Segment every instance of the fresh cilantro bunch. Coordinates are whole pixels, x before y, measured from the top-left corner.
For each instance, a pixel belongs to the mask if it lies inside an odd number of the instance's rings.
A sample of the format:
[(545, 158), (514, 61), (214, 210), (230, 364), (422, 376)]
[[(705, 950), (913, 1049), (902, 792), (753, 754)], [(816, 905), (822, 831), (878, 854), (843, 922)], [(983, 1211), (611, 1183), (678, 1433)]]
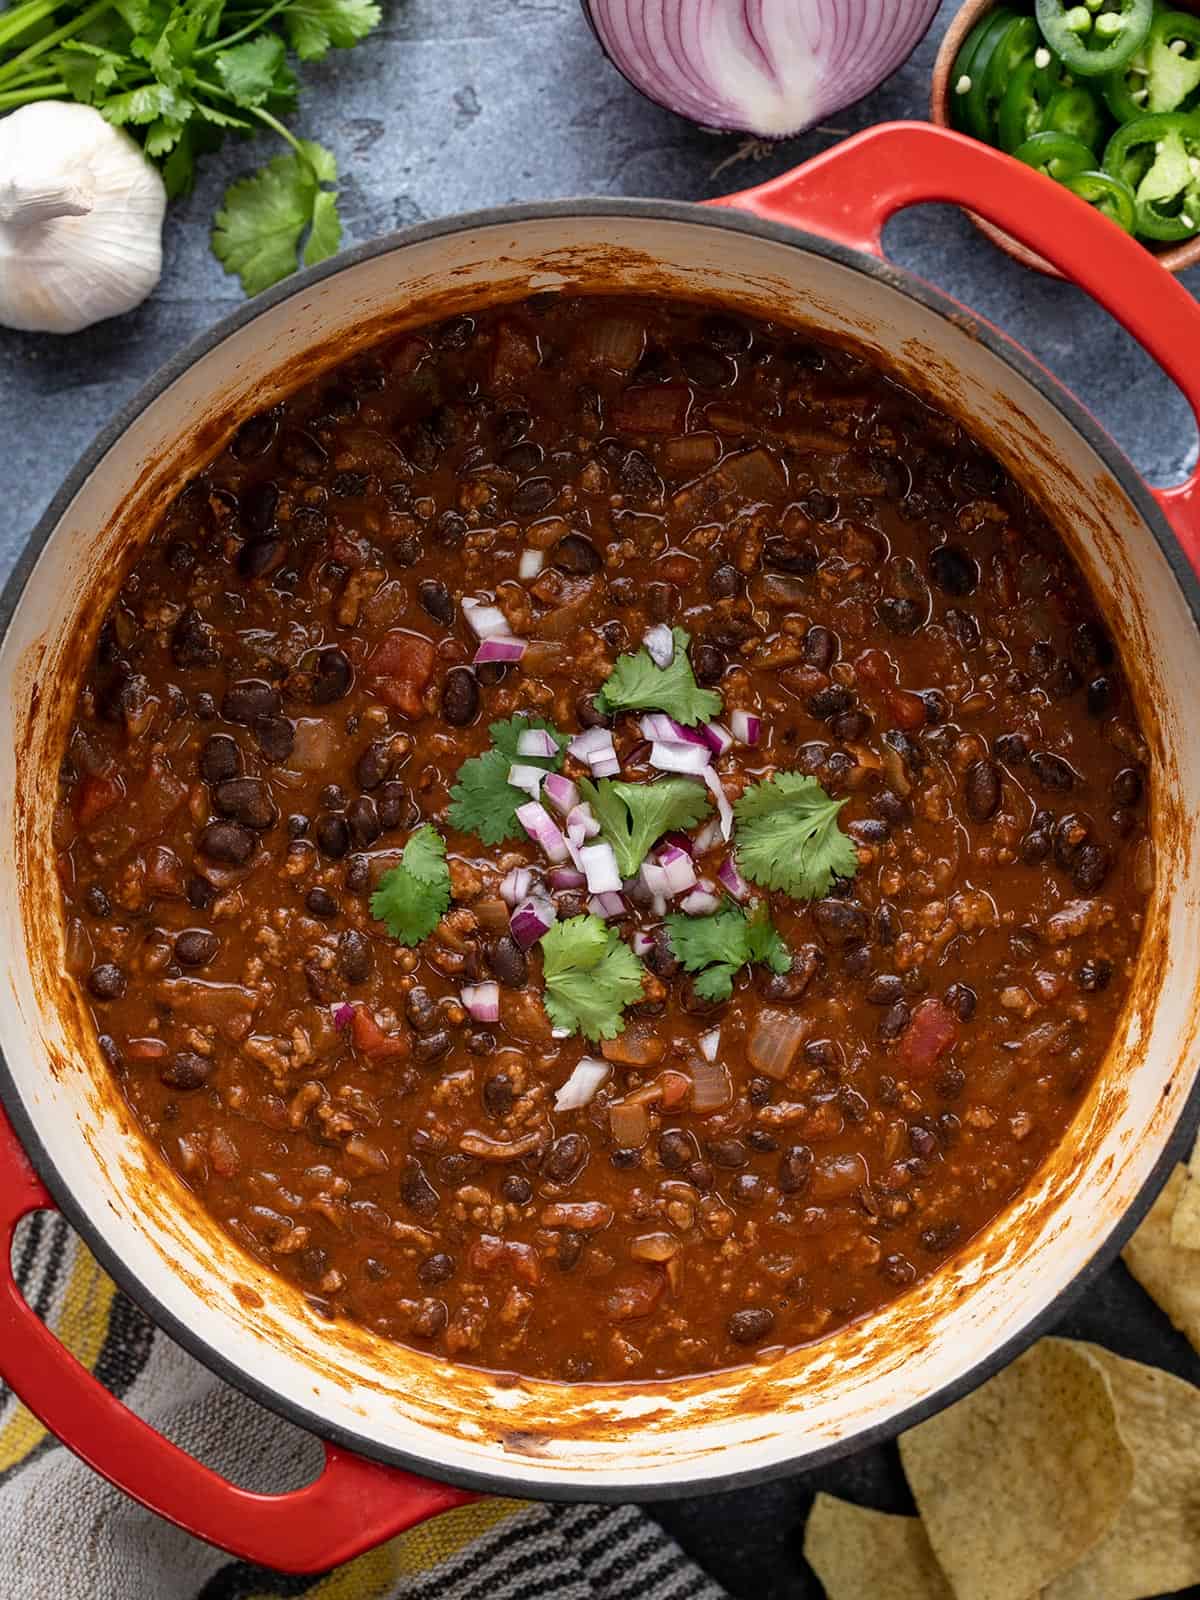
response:
[(555, 924), (541, 939), (545, 988), (544, 1006), (555, 1027), (582, 1033), (591, 1041), (614, 1038), (624, 1029), (623, 1009), (641, 999), (644, 968), (615, 930), (595, 915), (582, 915)]
[(712, 808), (705, 788), (693, 780), (681, 777), (659, 779), (652, 783), (636, 784), (604, 778), (597, 783), (580, 779), (580, 790), (600, 824), (603, 836), (613, 847), (622, 879), (634, 876), (654, 844), (666, 832), (691, 828)]
[(38, 99), (71, 99), (96, 107), (109, 122), (136, 135), (149, 158), (159, 164), (170, 197), (191, 190), (197, 157), (216, 149), (228, 132), (247, 135), (269, 128), (292, 149), (228, 188), (211, 237), (215, 255), (250, 295), (335, 252), (340, 244), (335, 156), (322, 146), (296, 137), (280, 119), (294, 109), (300, 85), (287, 57), (319, 62), (332, 47), (348, 48), (366, 37), (382, 19), (375, 0), (181, 0), (94, 0), (89, 4), (54, 4), (52, 0), (21, 0), (0, 13), (0, 113)]
[[(448, 820), (458, 830), (475, 834), (484, 844), (497, 845), (506, 839), (526, 837), (516, 818), (516, 809), (530, 799), (527, 793), (508, 784), (507, 774), (515, 761), (551, 772), (561, 768), (568, 737), (542, 718), (515, 717), (489, 725), (492, 748), (480, 756), (469, 759), (459, 768), (456, 785), (452, 788)], [(518, 755), (517, 742), (521, 733), (530, 729), (546, 730), (558, 744), (557, 756), (546, 758)]]
[(673, 952), (689, 973), (695, 974), (695, 990), (701, 998), (716, 1002), (730, 999), (735, 975), (743, 967), (752, 963), (765, 963), (777, 974), (789, 972), (792, 954), (772, 923), (766, 903), (759, 903), (749, 912), (739, 906), (729, 906), (708, 917), (691, 917), (681, 913), (670, 914), (665, 920)]
[(404, 848), (400, 864), (383, 874), (370, 902), (371, 915), (386, 925), (390, 934), (405, 945), (414, 946), (431, 933), (449, 908), (451, 892), (445, 842), (431, 825), (425, 825), (412, 834)]
[(834, 877), (850, 878), (858, 871), (858, 857), (853, 841), (838, 827), (838, 816), (846, 801), (831, 799), (813, 777), (790, 772), (778, 772), (769, 780), (751, 787), (735, 804), (737, 863), (745, 878), (766, 888), (782, 890), (795, 899), (815, 899), (827, 893)]
[(682, 628), (673, 628), (672, 633), (676, 648), (671, 662), (666, 668), (658, 668), (644, 646), (636, 652), (618, 657), (612, 673), (595, 697), (597, 708), (606, 713), (637, 709), (661, 711), (686, 727), (710, 721), (721, 711), (722, 699), (716, 691), (702, 688), (697, 684), (687, 652), (691, 636)]

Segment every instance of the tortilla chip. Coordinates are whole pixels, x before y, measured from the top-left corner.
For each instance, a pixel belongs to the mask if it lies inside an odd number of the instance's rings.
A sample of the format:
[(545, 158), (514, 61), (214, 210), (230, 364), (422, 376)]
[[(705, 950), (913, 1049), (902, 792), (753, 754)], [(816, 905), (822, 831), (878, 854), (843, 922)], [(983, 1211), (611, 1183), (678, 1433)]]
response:
[(937, 1563), (924, 1530), (918, 1518), (886, 1514), (853, 1505), (818, 1492), (807, 1522), (803, 1552), (825, 1589), (828, 1600), (862, 1600), (886, 1595), (887, 1600), (954, 1600), (953, 1593)]
[(1097, 1361), (1063, 1341), (1044, 1339), (974, 1393), (900, 1438), (900, 1456), (934, 1553), (958, 1600), (1028, 1600), (1077, 1565), (1109, 1532), (1132, 1488), (1133, 1459), (1121, 1436), (1109, 1383)]
[(1182, 1188), (1171, 1218), (1170, 1242), (1179, 1249), (1200, 1250), (1200, 1137), (1198, 1137), (1187, 1164), (1188, 1178)]
[(1144, 1220), (1123, 1250), (1123, 1260), (1135, 1278), (1197, 1350), (1200, 1351), (1200, 1252), (1176, 1247), (1171, 1240), (1172, 1219), (1186, 1184), (1198, 1182), (1188, 1177), (1186, 1168), (1180, 1165), (1175, 1170)]
[(1117, 1356), (1091, 1344), (1077, 1344), (1107, 1375), (1116, 1406), (1118, 1426), (1135, 1462), (1132, 1490), (1108, 1536), (1071, 1572), (1047, 1587), (1042, 1600), (1135, 1600), (1200, 1585), (1200, 1389), (1164, 1371)]

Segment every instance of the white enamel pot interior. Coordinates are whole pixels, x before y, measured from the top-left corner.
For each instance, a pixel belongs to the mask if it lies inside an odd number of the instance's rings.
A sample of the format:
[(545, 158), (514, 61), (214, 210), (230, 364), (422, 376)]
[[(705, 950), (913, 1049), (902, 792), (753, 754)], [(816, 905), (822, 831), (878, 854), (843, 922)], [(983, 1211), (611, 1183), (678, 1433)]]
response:
[[(1172, 558), (1170, 534), (1148, 491), (1079, 408), (1000, 339), (947, 312), (950, 303), (856, 254), (780, 227), (682, 205), (614, 201), (523, 208), (428, 226), (359, 251), (240, 313), (160, 378), (75, 473), (9, 592), (11, 615), (0, 655), (0, 840), (5, 878), (0, 948), (9, 984), (0, 1006), (1, 1087), (19, 1134), (56, 1197), (118, 1282), (184, 1345), (224, 1377), (315, 1432), (372, 1456), (463, 1484), (548, 1498), (642, 1498), (730, 1484), (861, 1445), (951, 1397), (1003, 1361), (1113, 1247), (1166, 1170), (1197, 1067), (1200, 881), (1193, 869), (1191, 814), (1200, 791), (1200, 744), (1193, 734), (1200, 656), (1192, 580)], [(293, 1291), (237, 1249), (142, 1142), (83, 1023), (80, 1001), (65, 979), (51, 827), (56, 768), (89, 641), (131, 555), (190, 473), (220, 450), (235, 424), (316, 372), (386, 334), (471, 305), (561, 289), (701, 296), (852, 341), (938, 405), (963, 418), (1043, 503), (1087, 573), (1118, 642), (1154, 757), (1153, 806), (1159, 870), (1138, 976), (1109, 1055), (1065, 1142), (1020, 1198), (945, 1269), (872, 1317), (773, 1364), (638, 1389), (503, 1382), (395, 1346), (358, 1327), (325, 1324)]]

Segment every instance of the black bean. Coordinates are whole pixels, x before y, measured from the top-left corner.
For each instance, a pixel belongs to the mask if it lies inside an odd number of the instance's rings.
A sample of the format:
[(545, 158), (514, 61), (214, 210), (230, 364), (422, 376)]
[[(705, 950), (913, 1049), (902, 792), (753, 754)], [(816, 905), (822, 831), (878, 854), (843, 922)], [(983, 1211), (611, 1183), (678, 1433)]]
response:
[(354, 985), (365, 981), (369, 975), (373, 964), (373, 956), (370, 941), (359, 930), (349, 929), (341, 934), (338, 940), (336, 962), (339, 973), (347, 984)]
[(238, 777), (225, 780), (214, 787), (212, 796), (215, 809), (222, 815), (233, 818), (244, 826), (259, 832), (269, 831), (278, 820), (278, 811), (271, 798), (266, 785), (260, 778)]
[(414, 1059), (423, 1064), (428, 1064), (440, 1059), (450, 1052), (453, 1047), (453, 1037), (447, 1030), (439, 1030), (416, 1039), (413, 1049)]
[(610, 1165), (617, 1170), (629, 1170), (641, 1165), (641, 1150), (636, 1148), (618, 1148), (610, 1152), (609, 1157)]
[(916, 1280), (917, 1270), (905, 1256), (899, 1253), (892, 1253), (884, 1258), (881, 1269), (890, 1282), (900, 1287), (907, 1286)]
[(243, 462), (253, 460), (265, 455), (274, 443), (278, 430), (279, 412), (271, 409), (251, 417), (239, 428), (231, 444), (230, 449), (235, 458)]
[(737, 1170), (746, 1166), (749, 1161), (749, 1154), (743, 1141), (733, 1136), (707, 1142), (706, 1148), (708, 1156), (716, 1166), (731, 1170)]
[(482, 1093), (483, 1104), (488, 1114), (497, 1119), (502, 1119), (510, 1113), (515, 1102), (516, 1094), (510, 1075), (502, 1071), (496, 1073), (484, 1082)]
[(613, 720), (611, 715), (599, 709), (592, 694), (579, 695), (576, 704), (576, 715), (582, 728), (610, 726)]
[(892, 903), (883, 900), (877, 908), (875, 916), (875, 932), (878, 942), (885, 947), (893, 946), (903, 930), (898, 911)]
[(999, 768), (989, 759), (980, 759), (972, 763), (967, 769), (964, 780), (965, 802), (968, 814), (975, 821), (980, 823), (988, 821), (996, 814), (1002, 800), (1002, 782)]
[(360, 849), (365, 849), (378, 838), (382, 830), (375, 801), (368, 795), (363, 794), (351, 803), (347, 813), (347, 820), (353, 844)]
[(733, 383), (738, 373), (735, 364), (727, 355), (700, 345), (692, 345), (684, 348), (680, 355), (680, 363), (684, 373), (693, 383), (706, 388), (717, 388), (726, 387)]
[(309, 698), (313, 704), (328, 704), (336, 701), (348, 694), (353, 682), (353, 671), (350, 661), (343, 651), (336, 647), (329, 647), (318, 652), (313, 672)]
[(1077, 625), (1071, 636), (1071, 653), (1078, 663), (1085, 669), (1097, 666), (1104, 667), (1111, 665), (1115, 657), (1114, 648), (1110, 639), (1102, 627), (1094, 621), (1086, 620)]
[(87, 978), (87, 987), (93, 998), (102, 1001), (120, 999), (125, 993), (127, 982), (125, 974), (119, 966), (112, 962), (98, 965), (92, 969)]
[(400, 536), (391, 543), (390, 552), (393, 560), (401, 567), (411, 567), (421, 559), (424, 552), (421, 542), (414, 532)]
[(222, 699), (221, 714), (226, 721), (248, 725), (263, 717), (277, 716), (280, 709), (280, 692), (267, 682), (257, 679), (246, 679), (232, 683)]
[(964, 983), (954, 982), (946, 991), (946, 1003), (960, 1021), (965, 1023), (973, 1020), (977, 1007), (977, 995), (974, 989)]
[(217, 716), (217, 709), (215, 701), (212, 695), (206, 691), (200, 691), (194, 696), (193, 707), (194, 714), (198, 721), (207, 722), (215, 720)]
[(445, 1252), (437, 1252), (423, 1259), (417, 1269), (417, 1278), (424, 1285), (433, 1285), (447, 1281), (454, 1276), (456, 1269), (454, 1258)]
[[(535, 516), (547, 509), (557, 496), (558, 490), (553, 481), (546, 477), (535, 477), (527, 479), (518, 485), (511, 496), (510, 505), (511, 512), (514, 517), (523, 519)], [(596, 564), (583, 566), (567, 564), (574, 558), (560, 554), (561, 546), (568, 541), (563, 539), (555, 550), (554, 561), (561, 570), (578, 573), (589, 573), (599, 570), (600, 562), (593, 548), (589, 545)], [(588, 546), (588, 541), (580, 536), (568, 536), (572, 538), (579, 538), (581, 543)]]
[(1093, 893), (1101, 887), (1111, 871), (1112, 861), (1111, 854), (1105, 846), (1091, 841), (1082, 845), (1075, 853), (1070, 870), (1072, 881), (1081, 892)]
[(409, 1157), (400, 1182), (400, 1198), (407, 1207), (419, 1216), (430, 1218), (439, 1210), (440, 1197), (426, 1175), (420, 1163), (413, 1157)]
[(829, 685), (813, 693), (808, 700), (808, 708), (812, 715), (820, 720), (828, 720), (850, 709), (855, 703), (855, 693), (848, 688), (838, 685)]
[(320, 477), (326, 468), (327, 454), (323, 447), (305, 430), (293, 429), (285, 433), (281, 440), (278, 453), (280, 462), (294, 475), (314, 479)]
[(678, 1129), (668, 1129), (659, 1136), (657, 1149), (660, 1163), (667, 1171), (681, 1171), (695, 1159), (697, 1152), (694, 1140), (686, 1131)]
[(840, 899), (828, 897), (813, 904), (812, 913), (818, 932), (826, 944), (838, 947), (846, 947), (864, 942), (868, 932), (868, 920), (863, 908)]
[(454, 599), (447, 585), (442, 580), (428, 578), (421, 581), (418, 590), (418, 596), (421, 606), (431, 617), (447, 626), (453, 626), (456, 610)]
[(413, 805), (407, 787), (396, 779), (383, 784), (377, 795), (377, 810), (382, 827), (386, 832), (399, 827), (406, 818), (413, 818), (413, 826), (419, 817), (419, 813)]
[(468, 666), (455, 666), (447, 674), (442, 688), (441, 709), (443, 720), (451, 726), (464, 726), (473, 721), (478, 712), (480, 698), (478, 681), (475, 672)]
[(251, 727), (258, 749), (266, 761), (273, 764), (282, 764), (290, 757), (294, 745), (295, 735), (294, 725), (286, 718), (281, 716), (266, 716), (255, 719)]
[(527, 1204), (531, 1200), (533, 1193), (532, 1186), (527, 1178), (519, 1174), (508, 1174), (501, 1183), (501, 1196), (510, 1203), (518, 1206)]
[(347, 803), (347, 798), (342, 786), (336, 783), (332, 783), (322, 787), (318, 797), (322, 806), (332, 810), (343, 810)]
[(945, 614), (945, 623), (961, 647), (965, 649), (977, 648), (981, 641), (981, 632), (977, 619), (971, 614), (956, 608), (948, 608)]
[(524, 478), (535, 471), (541, 464), (544, 453), (540, 445), (532, 441), (522, 441), (501, 453), (499, 464), (506, 471), (511, 473), (518, 479)]
[(766, 1183), (760, 1175), (752, 1173), (738, 1173), (729, 1186), (729, 1199), (735, 1204), (746, 1207), (750, 1207), (762, 1202), (766, 1195)]
[(189, 607), (181, 613), (172, 632), (171, 654), (174, 664), (181, 669), (213, 666), (220, 660), (220, 653), (215, 632), (194, 607)]
[(588, 576), (599, 572), (603, 566), (603, 559), (590, 540), (580, 534), (569, 534), (555, 544), (551, 552), (552, 563), (561, 571), (573, 575)]
[(581, 1172), (589, 1154), (589, 1142), (582, 1134), (570, 1133), (554, 1139), (543, 1154), (539, 1166), (540, 1173), (547, 1181), (564, 1185), (573, 1181)]
[(378, 788), (385, 780), (390, 769), (391, 760), (387, 741), (376, 741), (366, 747), (357, 760), (355, 770), (355, 780), (360, 790), (369, 791)]
[(328, 891), (321, 887), (316, 886), (308, 891), (305, 901), (307, 910), (313, 915), (325, 919), (335, 917), (338, 913), (338, 903)]
[(303, 838), (309, 830), (309, 820), (307, 816), (298, 813), (290, 815), (287, 819), (286, 827), (289, 839), (296, 840)]
[(691, 644), (689, 653), (693, 671), (698, 683), (708, 686), (714, 685), (720, 681), (726, 668), (726, 659), (721, 650), (710, 641), (702, 640)]
[(936, 1226), (923, 1230), (919, 1236), (920, 1242), (927, 1251), (937, 1254), (943, 1253), (952, 1247), (958, 1239), (961, 1232), (961, 1224), (955, 1220), (949, 1220)]
[(1046, 678), (1047, 692), (1055, 699), (1067, 699), (1079, 689), (1082, 681), (1078, 672), (1067, 660), (1059, 659)]
[(106, 919), (111, 913), (112, 908), (109, 897), (103, 888), (98, 884), (88, 885), (83, 897), (85, 908), (90, 915), (99, 919)]
[(829, 629), (818, 623), (808, 628), (802, 643), (803, 655), (806, 664), (826, 672), (838, 653), (838, 637)]
[(1118, 684), (1114, 677), (1107, 675), (1095, 677), (1088, 685), (1086, 700), (1088, 713), (1092, 716), (1098, 718), (1105, 716), (1112, 710), (1118, 700)]
[(969, 595), (976, 589), (979, 579), (979, 565), (960, 545), (948, 544), (934, 549), (930, 554), (929, 563), (934, 582), (945, 593), (958, 597)]
[(234, 738), (224, 734), (214, 734), (207, 739), (199, 754), (198, 765), (201, 777), (207, 784), (214, 785), (237, 776), (242, 770), (242, 759), (240, 750)]
[[(891, 836), (891, 825), (882, 819), (876, 818), (867, 818), (851, 822), (846, 825), (846, 831), (857, 842), (868, 845), (879, 845), (885, 843)], [(834, 732), (838, 731), (838, 725), (843, 719), (839, 719), (834, 725)]]
[(160, 1080), (166, 1087), (181, 1091), (190, 1091), (203, 1087), (215, 1069), (212, 1060), (192, 1051), (179, 1051), (160, 1067), (158, 1075)]
[(186, 577), (193, 571), (198, 557), (195, 547), (180, 540), (174, 540), (167, 546), (164, 556), (165, 565), (175, 576)]
[(1013, 732), (1000, 735), (993, 741), (993, 752), (996, 759), (1011, 767), (1023, 764), (1028, 759), (1028, 744), (1021, 734)]
[[(790, 970), (777, 974), (760, 964), (754, 968), (757, 991), (764, 999), (777, 1003), (793, 1003), (803, 998), (812, 982), (825, 966), (825, 957), (817, 945), (807, 944), (792, 955)], [(661, 932), (666, 936), (666, 928)]]
[(181, 932), (176, 936), (174, 943), (174, 954), (180, 964), (189, 967), (200, 967), (206, 965), (216, 957), (220, 948), (220, 941), (214, 933), (205, 929), (189, 929)]
[(1075, 773), (1069, 764), (1062, 758), (1050, 752), (1042, 751), (1033, 751), (1029, 758), (1029, 764), (1034, 776), (1041, 786), (1048, 790), (1063, 792), (1071, 789), (1075, 781)]
[(878, 973), (872, 977), (865, 992), (865, 997), (869, 1003), (884, 1006), (891, 1006), (903, 998), (904, 990), (903, 979), (896, 973)]
[(218, 890), (209, 880), (198, 874), (192, 874), (186, 886), (186, 899), (193, 909), (206, 910), (217, 898)]
[(877, 1029), (878, 1037), (885, 1042), (898, 1038), (909, 1026), (911, 1019), (911, 1013), (907, 1004), (901, 1001), (891, 1006), (881, 1017)]
[(1113, 967), (1111, 962), (1104, 958), (1094, 958), (1086, 961), (1077, 970), (1076, 979), (1080, 987), (1087, 993), (1103, 991), (1109, 986), (1113, 975)]
[(351, 856), (347, 861), (343, 881), (347, 890), (353, 893), (364, 893), (370, 886), (371, 869), (369, 858), (362, 853)]
[(199, 849), (213, 861), (225, 865), (241, 865), (247, 862), (257, 847), (257, 836), (251, 829), (236, 821), (212, 822), (201, 830), (198, 840)]
[(416, 1032), (423, 1034), (433, 1031), (438, 1025), (440, 1014), (437, 1004), (430, 992), (424, 986), (416, 985), (409, 991), (405, 1001), (406, 1016)]
[(798, 1144), (789, 1147), (782, 1152), (779, 1162), (777, 1180), (780, 1189), (785, 1193), (791, 1194), (802, 1191), (810, 1181), (814, 1163), (813, 1153), (807, 1145)]
[(727, 563), (723, 563), (713, 570), (708, 579), (708, 591), (712, 598), (718, 600), (731, 598), (738, 594), (741, 588), (742, 579), (736, 568)]
[(821, 555), (812, 541), (773, 535), (765, 540), (763, 550), (763, 560), (767, 568), (794, 576), (811, 576), (817, 569)]
[(768, 1308), (759, 1307), (740, 1310), (731, 1315), (727, 1324), (728, 1335), (733, 1342), (743, 1345), (760, 1343), (772, 1330), (774, 1323), (774, 1313)]
[(515, 989), (523, 988), (527, 982), (528, 964), (525, 952), (509, 934), (498, 936), (491, 944), (488, 951), (488, 962), (496, 978), (507, 987)]
[(261, 538), (246, 542), (238, 553), (236, 564), (239, 575), (248, 580), (257, 580), (268, 576), (282, 567), (287, 555), (287, 548), (283, 541), (277, 538)]
[(242, 525), (252, 535), (262, 535), (268, 533), (273, 526), (280, 496), (278, 485), (268, 479), (243, 490), (239, 498), (239, 514)]
[(559, 1271), (566, 1272), (573, 1270), (581, 1258), (585, 1244), (585, 1237), (575, 1230), (562, 1229), (557, 1237), (555, 1252), (555, 1264)]
[(337, 473), (331, 486), (331, 492), (334, 497), (340, 499), (349, 499), (362, 497), (366, 494), (370, 485), (370, 475), (363, 471), (345, 470)]
[(745, 323), (725, 314), (713, 314), (705, 317), (701, 330), (704, 340), (714, 349), (735, 354), (750, 349), (753, 337), (750, 328)]
[(889, 631), (898, 636), (905, 637), (914, 635), (920, 628), (925, 619), (926, 608), (907, 597), (887, 597), (879, 603), (877, 610), (882, 623)]
[(1111, 790), (1114, 801), (1120, 806), (1129, 807), (1135, 806), (1141, 798), (1144, 785), (1142, 773), (1138, 768), (1128, 767), (1117, 772), (1112, 781)]
[(937, 726), (945, 721), (950, 712), (949, 702), (941, 691), (935, 688), (929, 688), (918, 691), (919, 695), (924, 704), (926, 725)]
[(344, 816), (326, 813), (318, 818), (314, 832), (317, 845), (322, 854), (332, 859), (341, 859), (348, 853), (350, 846), (350, 834), (348, 824)]

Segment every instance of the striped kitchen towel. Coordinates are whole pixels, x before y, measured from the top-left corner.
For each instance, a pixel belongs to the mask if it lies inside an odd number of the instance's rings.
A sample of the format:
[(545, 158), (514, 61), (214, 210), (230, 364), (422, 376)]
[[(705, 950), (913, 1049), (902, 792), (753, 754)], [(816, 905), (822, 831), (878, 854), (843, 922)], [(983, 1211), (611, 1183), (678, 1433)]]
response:
[[(0, 1385), (0, 1600), (243, 1600), (312, 1596), (316, 1600), (729, 1600), (648, 1517), (634, 1507), (550, 1506), (491, 1498), (450, 1512), (323, 1576), (294, 1578), (235, 1561), (135, 1506), (56, 1443), (11, 1394)], [(314, 1440), (218, 1381), (165, 1337), (113, 1285), (59, 1216), (40, 1212), (23, 1222), (14, 1255), (19, 1281), (38, 1313), (115, 1394), (180, 1445), (246, 1488), (279, 1492), (310, 1478), (322, 1458)]]

